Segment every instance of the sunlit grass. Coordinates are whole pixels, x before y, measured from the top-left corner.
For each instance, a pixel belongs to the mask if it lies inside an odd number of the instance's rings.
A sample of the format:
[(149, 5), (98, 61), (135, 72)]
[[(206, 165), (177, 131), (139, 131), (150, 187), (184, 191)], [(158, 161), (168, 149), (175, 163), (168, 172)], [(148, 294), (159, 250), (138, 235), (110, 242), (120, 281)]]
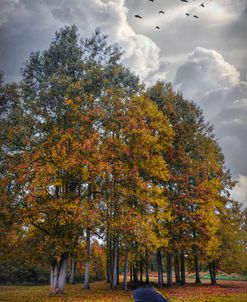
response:
[(82, 284), (72, 285), (67, 285), (65, 289), (65, 295), (62, 297), (49, 297), (49, 286), (0, 286), (0, 302), (40, 302), (49, 301), (53, 302), (58, 301), (85, 302), (93, 302), (97, 301), (101, 302), (111, 302), (116, 301), (129, 302), (133, 301), (131, 292), (130, 290), (126, 291), (120, 289), (118, 290), (110, 290), (108, 285), (104, 282), (99, 282), (91, 284), (91, 290), (86, 290), (82, 289)]

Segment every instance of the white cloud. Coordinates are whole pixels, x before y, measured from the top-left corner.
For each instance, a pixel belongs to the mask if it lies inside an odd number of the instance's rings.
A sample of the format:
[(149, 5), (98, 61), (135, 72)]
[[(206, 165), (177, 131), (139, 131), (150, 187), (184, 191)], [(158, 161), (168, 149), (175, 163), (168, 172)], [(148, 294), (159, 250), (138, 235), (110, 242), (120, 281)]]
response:
[(193, 52), (189, 54), (186, 61), (178, 68), (175, 81), (176, 85), (179, 85), (185, 96), (192, 96), (195, 98), (200, 98), (206, 94), (210, 93), (219, 89), (228, 89), (236, 85), (240, 82), (240, 74), (238, 70), (232, 65), (224, 60), (223, 56), (215, 50), (202, 48), (203, 47), (197, 47)]
[(237, 185), (232, 192), (232, 198), (242, 203), (244, 207), (247, 207), (247, 189), (246, 191), (247, 183), (247, 176), (241, 175), (240, 175), (238, 179), (238, 183)]
[(225, 60), (221, 54), (214, 50), (198, 47), (191, 53), (190, 53), (184, 63), (178, 67), (175, 80), (176, 84), (186, 97), (197, 102), (203, 110), (207, 120), (213, 123), (215, 127), (217, 137), (225, 155), (227, 164), (231, 169), (233, 175), (238, 177), (240, 182), (234, 191), (235, 198), (240, 198), (239, 201), (243, 202), (243, 198), (247, 193), (247, 184), (243, 175), (247, 175), (247, 163), (246, 159), (247, 141), (247, 125), (246, 121), (247, 111), (247, 82), (241, 81), (239, 71), (231, 64)]

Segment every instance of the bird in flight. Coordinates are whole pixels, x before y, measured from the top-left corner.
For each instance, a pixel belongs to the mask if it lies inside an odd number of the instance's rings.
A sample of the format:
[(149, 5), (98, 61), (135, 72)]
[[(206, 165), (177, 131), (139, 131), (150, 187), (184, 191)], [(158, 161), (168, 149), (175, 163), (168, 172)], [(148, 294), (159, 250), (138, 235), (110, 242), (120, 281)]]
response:
[(179, 0), (182, 2), (188, 2), (188, 0)]
[(190, 16), (190, 14), (188, 13), (186, 13), (186, 16)]
[(196, 15), (192, 16), (197, 19), (198, 19), (200, 18)]
[(203, 2), (202, 4), (199, 5), (204, 8), (205, 8), (205, 6)]
[(143, 19), (142, 18), (140, 15), (135, 15), (135, 18)]
[(165, 13), (162, 9), (161, 11), (160, 9), (159, 14), (165, 14)]
[(154, 27), (157, 29), (160, 29), (160, 27), (158, 26)]
[(154, 2), (154, 0), (149, 0), (150, 2)]

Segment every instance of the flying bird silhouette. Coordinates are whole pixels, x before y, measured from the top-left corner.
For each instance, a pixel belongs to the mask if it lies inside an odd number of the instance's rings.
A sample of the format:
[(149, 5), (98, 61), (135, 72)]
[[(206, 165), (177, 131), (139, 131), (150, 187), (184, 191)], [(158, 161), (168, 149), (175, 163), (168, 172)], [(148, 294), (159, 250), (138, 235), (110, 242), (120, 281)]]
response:
[(199, 5), (204, 8), (205, 8), (205, 6), (203, 2), (202, 4)]
[(187, 0), (179, 0), (182, 2), (190, 2)]
[(197, 19), (198, 19), (200, 18), (196, 15), (192, 16)]
[(140, 15), (135, 15), (135, 18), (143, 19), (142, 18)]
[(160, 29), (160, 27), (158, 26), (154, 27), (157, 29)]
[(186, 16), (190, 16), (190, 14), (188, 13), (186, 13)]
[(160, 9), (159, 14), (165, 14), (165, 13), (162, 9), (161, 11)]

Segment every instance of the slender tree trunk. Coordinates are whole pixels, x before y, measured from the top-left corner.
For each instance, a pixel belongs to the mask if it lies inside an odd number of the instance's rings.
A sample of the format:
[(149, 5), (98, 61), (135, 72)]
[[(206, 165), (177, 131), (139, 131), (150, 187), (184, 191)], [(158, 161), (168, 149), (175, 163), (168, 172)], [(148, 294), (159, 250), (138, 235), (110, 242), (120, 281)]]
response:
[(70, 274), (69, 283), (71, 284), (75, 284), (75, 279), (76, 263), (74, 258), (72, 255), (71, 259), (70, 270)]
[(149, 283), (149, 260), (148, 251), (146, 248), (145, 255), (145, 262), (146, 276), (146, 283)]
[(112, 286), (113, 274), (113, 258), (114, 260), (113, 254), (112, 239), (110, 239), (110, 246), (109, 244), (110, 250), (109, 249), (110, 255), (110, 264), (109, 268), (110, 274), (110, 282)]
[(216, 283), (216, 276), (215, 265), (214, 261), (213, 261), (209, 263), (209, 269), (210, 273), (211, 285), (216, 285), (217, 281)]
[(116, 289), (117, 287), (117, 264), (118, 256), (117, 258), (118, 248), (118, 243), (116, 237), (113, 241), (113, 270), (112, 285), (112, 289)]
[(64, 290), (66, 278), (66, 270), (67, 260), (67, 256), (65, 253), (61, 258), (59, 272), (57, 284), (57, 292), (60, 294), (64, 294)]
[(117, 285), (121, 284), (120, 283), (119, 276), (119, 264), (120, 258), (119, 251), (119, 247), (118, 245), (117, 252)]
[(168, 253), (166, 258), (167, 262), (167, 286), (172, 286), (172, 255), (169, 253)]
[(123, 289), (126, 290), (127, 290), (127, 286), (128, 270), (128, 252), (126, 251), (125, 257), (124, 272), (123, 285)]
[(141, 255), (140, 264), (140, 282), (143, 283), (143, 260)]
[(136, 260), (133, 266), (133, 275), (134, 283), (138, 283), (138, 271), (137, 262)]
[(108, 233), (107, 232), (107, 237), (106, 252), (106, 282), (109, 283), (110, 283), (110, 271), (111, 261), (110, 263), (111, 257), (110, 258), (111, 251), (110, 242)]
[(130, 270), (130, 281), (132, 284), (133, 280), (133, 265), (131, 265)]
[(212, 268), (211, 262), (209, 262), (208, 266), (210, 275), (211, 285), (213, 285), (213, 281)]
[(174, 258), (174, 264), (175, 276), (175, 280), (176, 284), (180, 284), (181, 281), (180, 278), (179, 262), (179, 258), (178, 255), (175, 255)]
[(195, 255), (195, 274), (196, 278), (195, 283), (197, 284), (201, 284), (199, 269), (199, 264), (198, 257), (199, 256)]
[(181, 271), (181, 279), (180, 283), (181, 285), (185, 285), (186, 284), (185, 269), (185, 258), (183, 250), (180, 255), (180, 259)]
[(162, 251), (158, 250), (157, 255), (158, 272), (158, 287), (160, 287), (160, 289), (163, 285), (163, 276), (162, 261), (162, 257), (161, 252)]
[(84, 289), (89, 289), (90, 287), (89, 283), (90, 273), (90, 264), (91, 250), (90, 233), (90, 229), (87, 229), (86, 232), (86, 247), (87, 257), (85, 267), (84, 284)]
[(51, 267), (50, 284), (50, 294), (57, 294), (58, 292), (58, 276), (59, 270), (58, 263), (55, 261), (54, 261)]
[(215, 261), (212, 262), (212, 267), (214, 282), (214, 284), (217, 284), (216, 277), (216, 270)]

